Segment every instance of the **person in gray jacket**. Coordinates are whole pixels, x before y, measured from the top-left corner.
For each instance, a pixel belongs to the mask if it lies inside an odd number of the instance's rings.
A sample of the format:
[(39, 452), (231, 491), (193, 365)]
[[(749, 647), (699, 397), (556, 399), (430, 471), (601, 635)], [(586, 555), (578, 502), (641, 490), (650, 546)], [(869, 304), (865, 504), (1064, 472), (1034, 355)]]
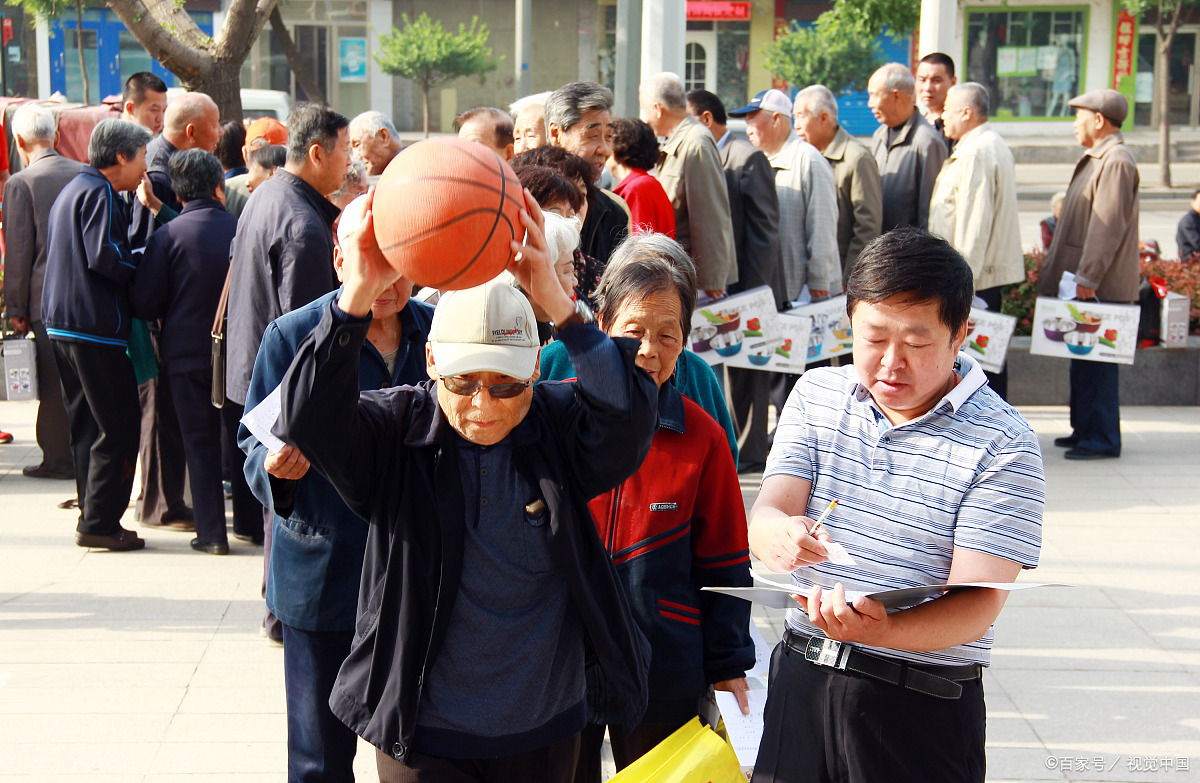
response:
[(889, 63), (878, 69), (868, 82), (868, 106), (881, 125), (873, 134), (872, 149), (880, 171), (883, 197), (882, 233), (900, 226), (928, 227), (929, 205), (936, 178), (948, 154), (944, 139), (915, 108), (915, 79), (910, 70), (899, 63)]
[(46, 246), (50, 209), (57, 196), (82, 168), (82, 164), (58, 154), (55, 149), (58, 135), (54, 113), (43, 107), (28, 103), (13, 114), (11, 129), (24, 168), (5, 182), (3, 190), (3, 224), (6, 249), (4, 283), (5, 300), (9, 316), (17, 333), (23, 335), (33, 332), (37, 351), (36, 374), (40, 399), (36, 423), (36, 438), (42, 453), (42, 463), (23, 467), (23, 473), (26, 477), (68, 479), (74, 478), (73, 460), (69, 440), (69, 423), (53, 351), (41, 319), (41, 299), (46, 266)]

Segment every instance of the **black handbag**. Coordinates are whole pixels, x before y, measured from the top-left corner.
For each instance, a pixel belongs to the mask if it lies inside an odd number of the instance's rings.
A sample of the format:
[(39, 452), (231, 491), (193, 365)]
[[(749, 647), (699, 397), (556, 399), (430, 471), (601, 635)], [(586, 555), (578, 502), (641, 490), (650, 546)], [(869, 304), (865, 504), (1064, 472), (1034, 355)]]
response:
[(219, 409), (224, 407), (226, 400), (225, 382), (226, 370), (226, 347), (225, 343), (227, 319), (226, 314), (230, 283), (232, 264), (224, 282), (211, 332), (211, 356), (212, 372), (211, 401), (214, 407)]

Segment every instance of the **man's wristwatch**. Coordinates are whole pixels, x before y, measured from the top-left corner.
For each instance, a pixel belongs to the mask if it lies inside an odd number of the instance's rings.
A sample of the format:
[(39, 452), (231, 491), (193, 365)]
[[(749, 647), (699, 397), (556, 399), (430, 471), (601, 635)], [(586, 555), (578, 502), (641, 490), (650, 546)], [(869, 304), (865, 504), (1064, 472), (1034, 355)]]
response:
[(554, 325), (556, 331), (573, 324), (583, 325), (594, 323), (594, 316), (587, 304), (583, 299), (577, 299), (574, 304), (574, 311), (560, 323)]

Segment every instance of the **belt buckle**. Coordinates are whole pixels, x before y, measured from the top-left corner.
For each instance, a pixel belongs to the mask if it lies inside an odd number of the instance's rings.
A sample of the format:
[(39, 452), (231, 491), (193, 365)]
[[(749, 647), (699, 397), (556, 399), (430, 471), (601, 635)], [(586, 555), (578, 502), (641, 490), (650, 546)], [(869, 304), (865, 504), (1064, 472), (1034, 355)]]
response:
[[(810, 637), (807, 643), (804, 654), (806, 660), (817, 665), (843, 670), (846, 668), (846, 659), (848, 655), (843, 655), (843, 646), (840, 642), (825, 638)], [(846, 653), (850, 652), (847, 647)]]

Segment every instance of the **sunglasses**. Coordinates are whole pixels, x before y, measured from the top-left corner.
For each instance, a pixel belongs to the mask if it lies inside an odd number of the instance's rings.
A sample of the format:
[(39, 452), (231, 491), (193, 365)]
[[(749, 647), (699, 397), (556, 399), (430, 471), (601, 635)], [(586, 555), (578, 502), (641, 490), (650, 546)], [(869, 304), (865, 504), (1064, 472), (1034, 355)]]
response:
[(503, 383), (485, 386), (482, 382), (467, 379), (461, 376), (443, 376), (441, 379), (448, 390), (455, 394), (468, 397), (472, 397), (482, 389), (486, 389), (493, 399), (507, 399), (519, 396), (530, 385), (531, 381)]

